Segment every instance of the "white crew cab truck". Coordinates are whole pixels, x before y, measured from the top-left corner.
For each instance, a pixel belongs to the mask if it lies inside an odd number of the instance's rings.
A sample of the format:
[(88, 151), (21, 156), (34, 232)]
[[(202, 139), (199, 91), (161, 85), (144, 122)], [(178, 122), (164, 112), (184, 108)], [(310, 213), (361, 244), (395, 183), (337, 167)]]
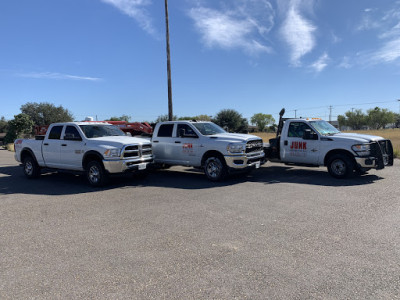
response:
[(183, 121), (168, 121), (156, 124), (153, 134), (152, 142), (155, 164), (170, 166), (175, 165), (192, 166), (198, 168), (203, 168), (206, 176), (212, 181), (218, 181), (222, 179), (230, 172), (236, 170), (245, 171), (260, 167), (264, 163), (263, 140), (254, 135), (229, 133), (224, 130), (217, 125), (211, 122)]
[(108, 175), (133, 171), (144, 171), (153, 161), (153, 157), (151, 143), (145, 139), (126, 136), (119, 128), (113, 125), (102, 122), (70, 122), (66, 123), (55, 123), (50, 125), (45, 136), (35, 140), (27, 139), (19, 139), (15, 141), (15, 159), (23, 164), (23, 171), (28, 178), (34, 178), (39, 176), (42, 168), (57, 170), (67, 170), (72, 171), (85, 172), (89, 183), (94, 186), (100, 186), (105, 183)]
[(355, 173), (362, 174), (373, 168), (378, 169), (393, 165), (393, 149), (391, 141), (378, 136), (364, 135), (353, 133), (342, 133), (329, 123), (320, 119), (283, 119), (284, 109), (280, 113), (280, 119), (278, 127), (277, 137), (269, 140), (270, 143), (265, 145), (264, 149), (267, 159), (274, 162), (281, 162), (289, 165), (318, 166), (326, 166), (331, 176), (338, 178), (343, 178), (351, 176)]

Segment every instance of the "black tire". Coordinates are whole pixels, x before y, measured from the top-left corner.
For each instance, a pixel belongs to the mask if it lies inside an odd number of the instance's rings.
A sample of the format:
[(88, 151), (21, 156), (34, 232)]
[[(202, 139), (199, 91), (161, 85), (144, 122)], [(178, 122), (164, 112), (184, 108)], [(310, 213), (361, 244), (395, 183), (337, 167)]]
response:
[(27, 155), (23, 160), (23, 171), (26, 177), (30, 179), (38, 178), (40, 175), (40, 168), (36, 161), (31, 155)]
[(220, 157), (212, 156), (208, 158), (207, 158), (204, 164), (204, 172), (207, 177), (210, 181), (219, 181), (225, 178), (227, 174), (227, 168), (224, 161)]
[(89, 162), (86, 166), (86, 177), (90, 185), (95, 187), (99, 187), (104, 186), (107, 181), (107, 175), (101, 163), (95, 160)]
[(354, 175), (354, 171), (355, 167), (354, 161), (351, 158), (344, 154), (336, 154), (331, 157), (328, 162), (327, 166), (329, 174), (333, 177), (340, 179), (351, 177)]

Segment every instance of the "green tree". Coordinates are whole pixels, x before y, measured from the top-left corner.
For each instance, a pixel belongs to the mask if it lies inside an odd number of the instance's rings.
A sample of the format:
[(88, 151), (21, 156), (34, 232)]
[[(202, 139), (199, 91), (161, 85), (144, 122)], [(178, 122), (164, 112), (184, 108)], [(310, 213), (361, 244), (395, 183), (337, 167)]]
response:
[(395, 123), (394, 121), (395, 125), (396, 128), (400, 128), (400, 114), (395, 114)]
[(204, 114), (200, 115), (199, 115), (195, 117), (196, 120), (201, 121), (211, 121), (212, 119), (212, 117)]
[(3, 115), (0, 120), (0, 133), (2, 133), (7, 132), (8, 124), (8, 123), (5, 119)]
[(382, 109), (378, 107), (376, 107), (373, 109), (367, 110), (367, 122), (370, 127), (374, 129), (378, 129), (385, 128), (386, 125), (391, 123), (395, 123), (395, 114), (392, 112), (386, 109)]
[[(155, 122), (155, 123), (167, 121), (169, 120), (169, 115), (167, 114), (163, 115), (158, 116)], [(173, 120), (177, 120), (178, 119), (177, 116), (173, 116)]]
[(189, 120), (206, 121), (211, 121), (212, 119), (212, 117), (207, 115), (197, 115), (199, 116), (189, 117), (191, 116), (179, 117), (178, 120)]
[(31, 120), (33, 121), (35, 125), (47, 125), (52, 123), (63, 122), (68, 122), (73, 121), (73, 115), (66, 109), (61, 106), (56, 107), (55, 105), (47, 102), (41, 103), (34, 103), (29, 102), (21, 106), (21, 112), (30, 116)]
[(116, 116), (109, 118), (111, 119), (105, 120), (108, 121), (124, 121), (129, 122), (131, 118), (131, 117), (127, 115), (123, 115), (119, 117), (114, 117)]
[(339, 124), (339, 128), (343, 128), (342, 127), (347, 125), (347, 121), (345, 116), (341, 115), (338, 115), (337, 119)]
[(351, 127), (351, 128), (355, 130), (359, 130), (362, 129), (363, 126), (367, 125), (367, 119), (365, 114), (359, 109), (358, 109), (354, 111), (347, 111), (345, 114), (346, 117), (345, 120), (346, 125)]
[(232, 109), (223, 109), (218, 113), (213, 121), (220, 126), (230, 132), (247, 132), (248, 128), (248, 124), (247, 119), (243, 118), (241, 114), (238, 112)]
[(30, 133), (34, 124), (30, 117), (26, 114), (20, 113), (22, 114), (15, 115), (13, 120), (9, 121), (8, 124), (8, 131), (4, 139), (5, 143), (12, 143), (16, 140), (14, 139), (20, 138), (22, 134)]
[(196, 117), (185, 116), (183, 117), (179, 117), (178, 120), (183, 120), (181, 121), (186, 120), (194, 120), (195, 118)]
[(264, 131), (266, 126), (272, 124), (274, 124), (275, 120), (270, 114), (256, 113), (258, 114), (254, 114), (251, 118), (251, 123), (256, 125), (258, 127), (258, 131), (262, 132)]

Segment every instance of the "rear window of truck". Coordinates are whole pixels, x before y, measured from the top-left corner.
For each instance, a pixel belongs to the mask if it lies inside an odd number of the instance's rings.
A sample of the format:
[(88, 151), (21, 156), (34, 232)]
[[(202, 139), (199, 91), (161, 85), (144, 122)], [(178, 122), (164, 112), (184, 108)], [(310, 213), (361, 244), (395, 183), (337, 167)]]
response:
[(173, 128), (174, 124), (164, 124), (160, 126), (158, 132), (158, 137), (172, 137)]
[(53, 127), (52, 127), (51, 131), (50, 131), (48, 139), (60, 139), (62, 130), (63, 128), (63, 126), (55, 126)]

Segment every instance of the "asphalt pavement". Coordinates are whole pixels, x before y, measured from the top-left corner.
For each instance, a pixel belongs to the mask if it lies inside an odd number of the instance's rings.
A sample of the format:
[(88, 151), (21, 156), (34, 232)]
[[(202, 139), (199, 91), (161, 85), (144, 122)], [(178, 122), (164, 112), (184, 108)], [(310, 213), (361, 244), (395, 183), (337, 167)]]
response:
[(221, 183), (210, 183), (202, 173), (190, 168), (176, 167), (151, 173), (144, 179), (127, 176), (113, 178), (105, 188), (91, 188), (82, 176), (54, 173), (45, 174), (35, 180), (26, 179), (12, 152), (0, 149), (0, 299), (395, 299), (400, 298), (400, 160), (395, 160), (395, 166), (347, 180), (338, 180), (329, 176), (326, 168), (301, 168), (269, 163), (247, 175), (230, 177)]

